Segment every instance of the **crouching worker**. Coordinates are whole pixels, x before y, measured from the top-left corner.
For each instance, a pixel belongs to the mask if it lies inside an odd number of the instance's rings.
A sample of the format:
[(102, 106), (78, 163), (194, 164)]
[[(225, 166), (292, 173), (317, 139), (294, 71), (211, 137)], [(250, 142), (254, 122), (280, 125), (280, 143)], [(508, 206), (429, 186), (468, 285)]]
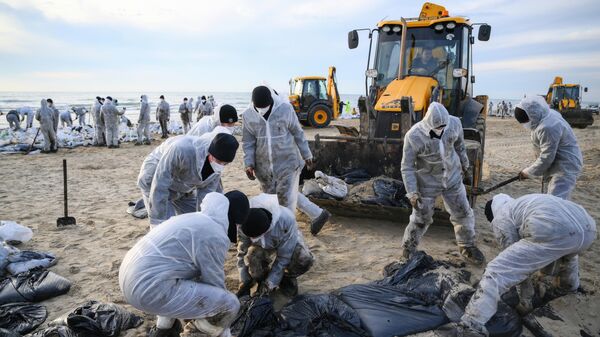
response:
[(239, 145), (236, 139), (231, 135), (225, 133), (211, 134), (202, 137), (184, 136), (178, 136), (164, 142), (151, 153), (143, 162), (138, 179), (138, 186), (141, 190), (148, 213), (151, 227), (155, 226), (167, 220), (172, 216), (196, 211), (198, 206), (197, 199), (198, 194), (205, 195), (210, 192), (220, 192), (220, 177), (225, 165), (233, 161)]
[[(238, 246), (237, 263), (240, 276), (240, 286), (237, 295), (241, 297), (250, 294), (250, 289), (259, 282), (259, 292), (264, 294), (269, 293), (277, 287), (285, 296), (292, 297), (298, 293), (297, 277), (307, 272), (313, 265), (314, 257), (305, 244), (303, 237), (297, 226), (294, 214), (287, 208), (279, 205), (277, 195), (271, 194), (262, 194), (250, 200), (250, 210), (247, 221), (238, 229)], [(272, 256), (276, 257), (272, 263)]]
[(172, 218), (140, 239), (126, 255), (120, 267), (119, 276), (119, 283), (126, 301), (136, 308), (150, 314), (158, 315), (156, 324), (148, 335), (152, 337), (179, 337), (182, 327), (178, 319), (191, 319), (181, 336), (192, 336), (198, 331), (209, 336), (231, 336), (229, 328), (231, 323), (237, 315), (240, 305), (235, 295), (226, 290), (224, 264), (231, 241), (235, 243), (237, 225), (245, 222), (249, 208), (248, 200), (244, 194), (238, 191), (231, 191), (224, 195), (214, 192), (207, 195), (202, 203), (202, 211), (177, 216)]
[(556, 283), (560, 290), (568, 292), (575, 292), (579, 288), (578, 255), (590, 247), (597, 235), (596, 223), (584, 208), (575, 203), (545, 194), (533, 194), (514, 199), (504, 194), (499, 194), (486, 204), (486, 216), (490, 222), (494, 235), (504, 250), (488, 264), (477, 289), (466, 309), (462, 319), (462, 325), (481, 334), (487, 334), (484, 325), (497, 312), (497, 303), (501, 296), (513, 286), (519, 285), (520, 307), (526, 311), (531, 309), (531, 298), (533, 294), (533, 287), (528, 279), (535, 272), (557, 261), (560, 265)]

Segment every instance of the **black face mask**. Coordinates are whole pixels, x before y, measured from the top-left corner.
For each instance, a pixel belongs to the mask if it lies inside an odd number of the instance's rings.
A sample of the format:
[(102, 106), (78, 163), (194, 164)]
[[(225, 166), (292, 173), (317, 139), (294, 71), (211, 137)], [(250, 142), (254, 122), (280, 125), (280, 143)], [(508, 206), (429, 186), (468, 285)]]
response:
[(492, 210), (492, 201), (494, 200), (490, 200), (486, 203), (484, 212), (488, 221), (491, 222), (493, 221), (494, 216)]

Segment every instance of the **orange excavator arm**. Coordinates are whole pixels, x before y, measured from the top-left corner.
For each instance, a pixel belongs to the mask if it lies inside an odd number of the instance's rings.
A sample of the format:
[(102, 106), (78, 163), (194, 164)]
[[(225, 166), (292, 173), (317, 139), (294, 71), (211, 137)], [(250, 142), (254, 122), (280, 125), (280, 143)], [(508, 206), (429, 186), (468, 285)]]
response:
[(328, 96), (332, 98), (333, 104), (333, 119), (336, 119), (340, 114), (340, 98), (337, 86), (336, 75), (336, 69), (334, 66), (330, 66), (327, 81), (327, 92)]

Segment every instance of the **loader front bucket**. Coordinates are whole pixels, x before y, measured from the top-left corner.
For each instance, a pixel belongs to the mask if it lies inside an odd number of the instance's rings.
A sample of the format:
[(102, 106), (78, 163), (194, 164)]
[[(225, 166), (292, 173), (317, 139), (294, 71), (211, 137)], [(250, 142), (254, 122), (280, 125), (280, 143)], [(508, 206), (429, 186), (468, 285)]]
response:
[(594, 121), (593, 116), (593, 110), (587, 109), (571, 109), (567, 110), (560, 111), (563, 117), (572, 127), (577, 128), (585, 128), (588, 126), (592, 125)]

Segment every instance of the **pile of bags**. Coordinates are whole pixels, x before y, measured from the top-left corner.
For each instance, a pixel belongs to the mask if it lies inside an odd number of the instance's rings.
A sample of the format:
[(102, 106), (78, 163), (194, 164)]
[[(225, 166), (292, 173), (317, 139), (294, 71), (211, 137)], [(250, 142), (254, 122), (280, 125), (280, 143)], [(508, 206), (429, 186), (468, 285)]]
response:
[(315, 171), (315, 179), (305, 180), (303, 185), (302, 192), (304, 195), (314, 197), (320, 199), (328, 199), (373, 205), (389, 206), (407, 208), (411, 208), (409, 200), (406, 197), (406, 191), (402, 181), (384, 176), (372, 177), (364, 170), (359, 169), (348, 172), (338, 177), (328, 176), (320, 171)]
[[(403, 336), (434, 330), (450, 322), (459, 321), (465, 307), (475, 290), (470, 283), (470, 274), (451, 264), (437, 261), (422, 252), (418, 252), (404, 263), (394, 263), (386, 267), (383, 279), (366, 284), (349, 285), (327, 294), (301, 295), (296, 297), (279, 312), (275, 312), (269, 297), (257, 297), (242, 299), (242, 308), (232, 328), (233, 334), (239, 337), (250, 336), (279, 336), (288, 337), (311, 336), (341, 336), (356, 337), (363, 336), (382, 337)], [(513, 309), (500, 301), (497, 313), (486, 325), (491, 337), (519, 337), (522, 331), (521, 319)]]

